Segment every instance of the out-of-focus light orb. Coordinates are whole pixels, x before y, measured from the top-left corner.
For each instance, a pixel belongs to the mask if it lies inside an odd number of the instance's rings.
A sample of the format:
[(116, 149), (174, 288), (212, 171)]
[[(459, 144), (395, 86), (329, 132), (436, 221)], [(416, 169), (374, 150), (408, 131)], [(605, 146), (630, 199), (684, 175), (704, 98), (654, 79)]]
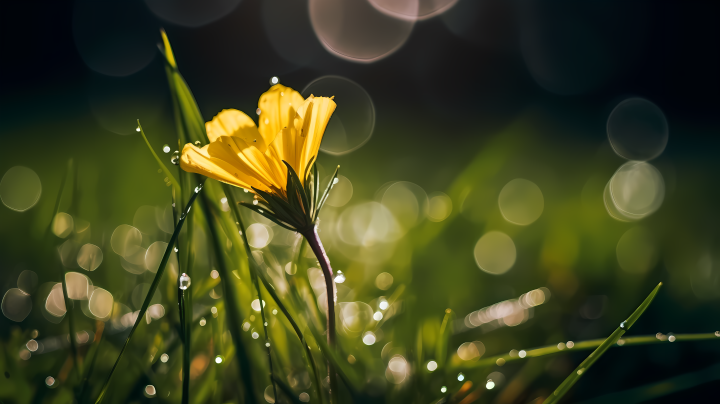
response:
[(374, 344), (376, 341), (376, 336), (373, 332), (369, 331), (368, 331), (363, 334), (362, 340), (364, 344), (369, 346)]
[(443, 193), (439, 192), (434, 194), (429, 199), (428, 220), (435, 222), (440, 222), (444, 220), (449, 216), (452, 211), (452, 201), (449, 196)]
[(37, 287), (38, 281), (38, 277), (36, 273), (30, 270), (25, 270), (20, 273), (17, 280), (17, 287), (27, 294), (32, 295), (35, 291)]
[(480, 341), (474, 341), (472, 342), (467, 342), (460, 345), (457, 350), (457, 353), (460, 358), (465, 361), (475, 361), (479, 359), (485, 352), (485, 348), (484, 344)]
[(240, 4), (241, 0), (225, 0), (218, 2), (212, 2), (208, 3), (191, 0), (145, 0), (148, 9), (161, 19), (168, 22), (185, 27), (196, 28), (209, 24), (222, 18), (229, 14)]
[(31, 352), (36, 352), (39, 347), (39, 346), (38, 342), (33, 339), (30, 339), (26, 344), (26, 348)]
[(411, 21), (416, 20), (425, 20), (439, 15), (448, 10), (456, 4), (458, 0), (368, 0), (372, 6), (381, 12), (394, 18)]
[(534, 183), (528, 180), (519, 178), (512, 180), (505, 185), (501, 191), (498, 198), (498, 204), (503, 217), (509, 222), (519, 225), (529, 225), (538, 219), (542, 214), (544, 207), (544, 200), (543, 195), (539, 187)]
[(53, 220), (52, 226), (52, 230), (55, 235), (60, 238), (65, 238), (71, 234), (74, 228), (74, 221), (72, 216), (66, 213), (62, 212), (58, 212), (55, 216)]
[[(328, 123), (319, 149), (326, 153), (337, 156), (346, 154), (358, 149), (368, 142), (373, 134), (375, 123), (375, 107), (370, 95), (357, 83), (341, 76), (323, 76), (309, 83), (302, 91), (302, 96), (306, 98), (311, 95), (320, 96), (334, 96), (336, 101), (348, 106), (348, 108), (337, 108)], [(312, 0), (316, 1), (328, 1), (326, 0)]]
[[(375, 282), (376, 287), (381, 290), (387, 290), (392, 286), (393, 282), (393, 276), (386, 272), (384, 272), (377, 275)], [(387, 301), (383, 302), (387, 305)], [(382, 301), (381, 304), (383, 303)]]
[(499, 231), (490, 231), (481, 237), (476, 244), (474, 251), (475, 260), (479, 268), (485, 272), (495, 275), (501, 275), (508, 271), (515, 264), (517, 251), (514, 243), (511, 238), (504, 233)]
[(138, 208), (135, 213), (133, 217), (132, 225), (139, 230), (144, 234), (154, 235), (158, 231), (158, 226), (156, 218), (156, 209), (154, 206), (144, 205)]
[(111, 247), (115, 253), (125, 258), (129, 257), (137, 253), (143, 247), (140, 247), (142, 240), (142, 234), (138, 229), (130, 225), (122, 224), (114, 230), (110, 240)]
[(144, 390), (145, 395), (148, 397), (154, 397), (157, 393), (156, 388), (152, 385), (147, 385)]
[(164, 254), (168, 247), (168, 243), (161, 241), (156, 241), (148, 247), (147, 251), (146, 251), (144, 260), (145, 268), (152, 273), (156, 273), (158, 270)]
[(378, 306), (380, 309), (381, 310), (386, 310), (389, 306), (389, 305), (388, 301), (384, 298), (380, 298), (380, 302), (379, 302)]
[(654, 239), (649, 231), (642, 227), (633, 227), (625, 232), (619, 240), (616, 249), (618, 263), (623, 270), (631, 273), (644, 274), (656, 264), (657, 260), (657, 251)]
[(223, 357), (221, 355), (217, 355), (215, 359), (215, 363), (217, 364), (221, 364), (223, 361)]
[(611, 216), (620, 216), (619, 220), (630, 221), (641, 219), (650, 215), (659, 209), (663, 202), (665, 194), (665, 186), (663, 178), (659, 171), (654, 166), (645, 162), (631, 161), (622, 165), (615, 173), (608, 183), (607, 189), (613, 206), (609, 208), (606, 200), (606, 207)]
[(368, 304), (360, 301), (355, 302), (339, 303), (341, 321), (344, 327), (349, 331), (353, 333), (359, 333), (363, 331), (373, 319), (373, 310)]
[(436, 361), (432, 361), (432, 360), (428, 362), (426, 366), (428, 371), (432, 372), (436, 370), (438, 367), (438, 365)]
[(259, 338), (259, 334), (257, 332), (253, 331), (251, 335), (253, 339), (257, 339)]
[(447, 388), (446, 386), (442, 386), (440, 390), (442, 392), (440, 393), (445, 393), (447, 392)]
[(45, 308), (49, 314), (55, 317), (61, 317), (65, 315), (66, 311), (66, 307), (62, 287), (62, 283), (56, 283), (52, 288), (46, 300), (45, 304)]
[(312, 26), (318, 38), (327, 51), (336, 56), (353, 62), (368, 63), (375, 62), (388, 56), (401, 48), (408, 39), (413, 29), (414, 21), (401, 20), (390, 16), (377, 10), (366, 0), (310, 0), (308, 4)]
[(199, 324), (201, 327), (206, 325), (207, 322), (205, 318), (203, 317), (202, 317), (199, 322)]
[(525, 358), (527, 353), (526, 352), (525, 350), (522, 350), (518, 352), (518, 356), (521, 358)]
[(22, 322), (30, 313), (32, 309), (32, 301), (31, 296), (18, 288), (10, 288), (5, 294), (0, 305), (3, 315), (10, 320), (16, 322)]
[(14, 211), (23, 212), (33, 207), (39, 200), (42, 193), (42, 185), (39, 177), (32, 169), (22, 166), (14, 166), (7, 171), (0, 180), (0, 199), (5, 206)]
[(303, 392), (299, 394), (299, 397), (298, 397), (301, 402), (308, 402), (310, 401), (310, 397), (308, 393), (304, 392)]
[(405, 232), (418, 224), (428, 215), (429, 205), (429, 200), (424, 190), (419, 186), (413, 183), (404, 181), (400, 181), (392, 184), (385, 189), (382, 195), (381, 203), (391, 212)]
[(89, 300), (88, 307), (91, 313), (95, 316), (99, 318), (105, 318), (110, 315), (113, 306), (114, 300), (113, 295), (105, 289), (99, 288), (94, 288)]
[(274, 385), (268, 385), (264, 391), (264, 398), (267, 403), (275, 403), (275, 392), (273, 386)]
[(376, 321), (381, 321), (383, 318), (383, 313), (378, 311), (373, 314), (373, 319)]
[[(256, 299), (251, 302), (251, 306), (254, 311), (259, 312), (260, 312), (261, 308), (259, 299)], [(262, 307), (265, 307), (266, 304), (264, 300), (262, 302)]]
[(629, 160), (646, 161), (658, 157), (664, 150), (667, 144), (669, 135), (668, 123), (663, 112), (657, 105), (643, 98), (629, 98), (619, 103), (609, 115), (607, 123), (607, 133), (611, 146), (618, 155)]
[(169, 355), (167, 353), (163, 353), (160, 358), (161, 362), (163, 363), (167, 363), (169, 359)]
[(54, 377), (50, 376), (48, 376), (45, 380), (46, 385), (49, 387), (53, 386), (55, 384), (55, 380)]
[(77, 262), (80, 267), (88, 271), (93, 271), (99, 267), (102, 262), (104, 257), (101, 248), (93, 244), (88, 243), (82, 246), (79, 250), (77, 256)]
[[(270, 83), (272, 85), (274, 85), (279, 83), (279, 78), (275, 76), (273, 76), (272, 78), (271, 76)], [(258, 112), (258, 114), (259, 116), (261, 112)]]
[(70, 299), (77, 300), (88, 300), (90, 294), (92, 290), (92, 284), (87, 276), (76, 272), (66, 272), (65, 278), (68, 296)]
[(387, 369), (385, 374), (388, 381), (394, 384), (400, 384), (406, 380), (409, 366), (405, 358), (401, 355), (394, 355), (389, 361)]
[(350, 200), (353, 194), (353, 187), (351, 182), (345, 177), (339, 174), (330, 192), (326, 202), (328, 205), (336, 207), (341, 207), (347, 204)]
[(495, 387), (495, 383), (490, 379), (486, 381), (486, 389), (490, 390), (494, 388)]
[(569, 341), (566, 343), (566, 347), (569, 349), (572, 349), (574, 347), (575, 343), (573, 341)]
[(210, 275), (212, 279), (217, 279), (219, 276), (219, 272), (216, 270), (212, 270)]
[(465, 378), (464, 374), (463, 373), (459, 373), (457, 376), (457, 380), (459, 381), (463, 381)]
[(368, 202), (346, 208), (339, 217), (336, 224), (336, 230), (341, 241), (350, 245), (369, 247), (381, 243), (385, 243), (395, 241), (402, 236), (402, 230), (392, 213), (382, 204), (375, 202)]
[(273, 232), (271, 228), (261, 223), (253, 223), (247, 228), (246, 233), (248, 241), (251, 247), (259, 249), (263, 248), (269, 244), (273, 237)]

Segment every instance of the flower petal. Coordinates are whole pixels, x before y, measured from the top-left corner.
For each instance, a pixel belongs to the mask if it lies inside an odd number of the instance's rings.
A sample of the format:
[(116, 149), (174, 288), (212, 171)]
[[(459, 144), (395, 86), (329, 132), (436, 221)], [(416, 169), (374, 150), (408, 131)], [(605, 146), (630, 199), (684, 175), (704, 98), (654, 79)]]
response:
[(298, 113), (298, 117), (295, 121), (296, 128), (299, 128), (299, 138), (296, 142), (298, 166), (294, 167), (300, 176), (304, 176), (303, 181), (309, 172), (307, 170), (309, 165), (317, 155), (321, 142), (328, 123), (336, 107), (336, 104), (331, 97), (316, 97), (310, 96)]
[(236, 166), (229, 161), (222, 158), (211, 156), (208, 151), (211, 145), (206, 145), (202, 149), (188, 143), (184, 146), (180, 160), (180, 167), (186, 171), (200, 174), (229, 184), (247, 189), (254, 187), (265, 190), (270, 191), (270, 187), (264, 182), (255, 177), (253, 172), (241, 166)]
[(246, 142), (253, 145), (264, 153), (267, 147), (264, 137), (261, 136), (253, 120), (247, 115), (239, 110), (231, 109), (224, 109), (209, 122), (205, 122), (206, 130), (209, 141), (213, 142), (218, 138), (222, 136), (232, 136), (241, 138)]
[(261, 112), (259, 118), (259, 131), (265, 140), (267, 145), (271, 144), (275, 138), (282, 129), (290, 126), (295, 118), (297, 109), (302, 105), (304, 100), (300, 93), (289, 87), (284, 86), (280, 84), (276, 84), (270, 88), (267, 92), (263, 93), (259, 99), (258, 106)]

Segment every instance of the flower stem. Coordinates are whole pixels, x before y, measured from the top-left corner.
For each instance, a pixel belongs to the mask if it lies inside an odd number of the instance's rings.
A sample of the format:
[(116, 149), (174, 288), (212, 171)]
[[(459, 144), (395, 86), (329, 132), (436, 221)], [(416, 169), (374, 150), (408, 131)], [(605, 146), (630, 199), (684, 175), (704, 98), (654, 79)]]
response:
[[(317, 233), (317, 226), (313, 226), (312, 229), (300, 232), (307, 240), (319, 263), (323, 272), (326, 287), (327, 303), (326, 319), (327, 337), (327, 341), (329, 348), (335, 350), (336, 340), (335, 315), (335, 304), (334, 300), (335, 293), (332, 269), (330, 265), (330, 261), (325, 251), (321, 241)], [(337, 379), (335, 371), (328, 360), (328, 373), (330, 385), (330, 391), (331, 403), (336, 404), (338, 403)]]

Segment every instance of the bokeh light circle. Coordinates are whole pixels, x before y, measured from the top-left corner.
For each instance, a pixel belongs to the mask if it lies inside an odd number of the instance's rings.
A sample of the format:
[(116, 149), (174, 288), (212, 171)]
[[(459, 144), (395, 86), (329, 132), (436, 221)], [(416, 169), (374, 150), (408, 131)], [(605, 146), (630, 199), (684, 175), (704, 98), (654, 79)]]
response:
[(475, 361), (481, 357), (485, 352), (485, 347), (483, 343), (479, 341), (474, 341), (472, 342), (467, 342), (460, 345), (457, 350), (457, 353), (460, 358), (465, 361)]
[(629, 98), (619, 103), (610, 114), (607, 121), (607, 133), (611, 146), (618, 155), (629, 160), (646, 161), (658, 157), (664, 150), (668, 142), (669, 132), (668, 124), (664, 113), (657, 105), (643, 98)]
[(0, 181), (0, 199), (5, 206), (12, 210), (19, 212), (23, 212), (33, 207), (39, 201), (42, 191), (42, 185), (39, 177), (32, 169), (22, 166), (14, 166), (5, 173)]
[(106, 290), (101, 288), (95, 288), (90, 297), (89, 302), (89, 309), (92, 314), (98, 318), (105, 318), (109, 316), (112, 310), (113, 305), (114, 301), (112, 294)]
[(141, 249), (140, 245), (142, 241), (142, 234), (138, 229), (130, 225), (122, 224), (115, 229), (111, 237), (110, 243), (114, 252), (119, 255), (126, 258), (136, 253), (138, 249)]
[(519, 178), (511, 181), (506, 184), (501, 191), (498, 198), (498, 204), (503, 217), (509, 222), (519, 225), (529, 225), (538, 219), (542, 214), (544, 207), (544, 200), (543, 195), (539, 187), (532, 182), (524, 179)]
[(145, 0), (147, 7), (156, 15), (163, 20), (175, 24), (186, 27), (196, 28), (211, 23), (228, 15), (240, 4), (241, 0), (204, 1), (189, 0)]
[(308, 64), (324, 51), (313, 31), (308, 13), (307, 2), (292, 0), (263, 0), (262, 5), (262, 20), (268, 40), (278, 56), (300, 67)]
[(619, 240), (616, 249), (618, 263), (622, 269), (630, 273), (640, 274), (644, 274), (656, 264), (657, 260), (657, 250), (654, 239), (648, 230), (642, 227), (633, 227), (624, 233)]
[(501, 275), (511, 269), (515, 262), (517, 253), (515, 245), (512, 239), (504, 233), (499, 231), (490, 231), (481, 237), (476, 244), (474, 250), (474, 256), (477, 264), (480, 269), (487, 273), (495, 275)]
[(76, 272), (67, 272), (65, 275), (65, 279), (68, 298), (75, 300), (88, 300), (93, 290), (92, 282), (90, 280), (87, 276)]
[(401, 226), (403, 231), (407, 231), (420, 223), (427, 217), (429, 209), (429, 199), (424, 189), (416, 184), (405, 181), (401, 181), (390, 184), (382, 192), (381, 203), (391, 212)]
[(429, 199), (428, 220), (435, 222), (440, 222), (444, 220), (451, 214), (452, 210), (452, 202), (451, 198), (442, 192), (438, 192), (433, 194)]
[(397, 19), (377, 10), (366, 0), (309, 0), (310, 19), (315, 33), (323, 46), (332, 54), (339, 57), (353, 62), (370, 63), (385, 58), (401, 48), (408, 39), (414, 27), (414, 21), (409, 21)]
[(160, 241), (157, 241), (149, 246), (146, 252), (144, 260), (145, 262), (145, 268), (152, 273), (156, 273), (158, 270), (163, 257), (168, 246), (168, 243)]
[(353, 194), (353, 187), (351, 182), (345, 177), (339, 174), (336, 179), (336, 183), (333, 185), (326, 202), (328, 205), (336, 207), (341, 207), (347, 204), (350, 200)]
[(260, 249), (265, 247), (272, 241), (273, 235), (273, 230), (268, 226), (261, 223), (254, 223), (249, 226), (246, 230), (247, 238), (249, 243), (251, 247)]
[(37, 288), (38, 284), (38, 277), (36, 273), (30, 270), (25, 270), (20, 273), (17, 280), (17, 287), (30, 296), (33, 294)]
[(55, 235), (60, 238), (66, 238), (71, 234), (74, 229), (74, 220), (72, 216), (66, 213), (62, 212), (58, 212), (55, 216), (52, 223), (52, 230)]
[(622, 165), (611, 178), (608, 187), (611, 199), (619, 214), (628, 220), (638, 220), (657, 211), (663, 202), (665, 194), (665, 186), (663, 178), (659, 170), (647, 162), (630, 161)]
[(381, 12), (394, 18), (411, 21), (416, 20), (425, 20), (434, 17), (443, 13), (451, 8), (456, 4), (458, 0), (368, 0), (371, 5)]
[(373, 133), (375, 125), (375, 107), (369, 94), (357, 83), (344, 77), (331, 75), (318, 78), (307, 85), (302, 91), (302, 95), (305, 99), (311, 95), (333, 97), (339, 106), (334, 112), (326, 128), (320, 148), (323, 152), (333, 155), (341, 155), (349, 153), (359, 148), (369, 141)]
[(402, 234), (402, 230), (395, 219), (392, 213), (383, 205), (376, 202), (370, 202), (353, 206), (347, 209), (342, 213), (337, 221), (336, 228), (337, 234), (344, 243), (357, 246), (372, 246), (378, 243), (385, 243), (397, 240)]
[(99, 267), (103, 260), (104, 256), (102, 250), (98, 246), (91, 244), (84, 244), (79, 250), (77, 256), (77, 262), (80, 267), (88, 271), (93, 271)]
[(30, 313), (32, 309), (32, 300), (29, 294), (18, 288), (11, 288), (4, 294), (0, 307), (4, 316), (14, 322), (22, 322)]
[(66, 311), (66, 307), (62, 287), (62, 283), (56, 283), (52, 288), (46, 299), (45, 304), (45, 308), (47, 312), (51, 315), (55, 317), (61, 317), (65, 315)]

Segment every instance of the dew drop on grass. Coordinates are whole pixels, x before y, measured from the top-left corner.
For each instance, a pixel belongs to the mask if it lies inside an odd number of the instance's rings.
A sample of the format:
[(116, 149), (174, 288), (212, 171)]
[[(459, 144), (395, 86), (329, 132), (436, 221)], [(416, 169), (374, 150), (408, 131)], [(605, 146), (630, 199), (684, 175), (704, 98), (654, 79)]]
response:
[(179, 163), (179, 159), (180, 155), (179, 151), (176, 150), (173, 154), (171, 158), (171, 163), (175, 165), (178, 165)]
[(169, 153), (171, 150), (170, 146), (167, 144), (165, 144), (162, 149), (164, 153)]
[(191, 278), (185, 273), (183, 273), (180, 277), (179, 281), (180, 281), (179, 289), (183, 290), (187, 290), (191, 284)]

